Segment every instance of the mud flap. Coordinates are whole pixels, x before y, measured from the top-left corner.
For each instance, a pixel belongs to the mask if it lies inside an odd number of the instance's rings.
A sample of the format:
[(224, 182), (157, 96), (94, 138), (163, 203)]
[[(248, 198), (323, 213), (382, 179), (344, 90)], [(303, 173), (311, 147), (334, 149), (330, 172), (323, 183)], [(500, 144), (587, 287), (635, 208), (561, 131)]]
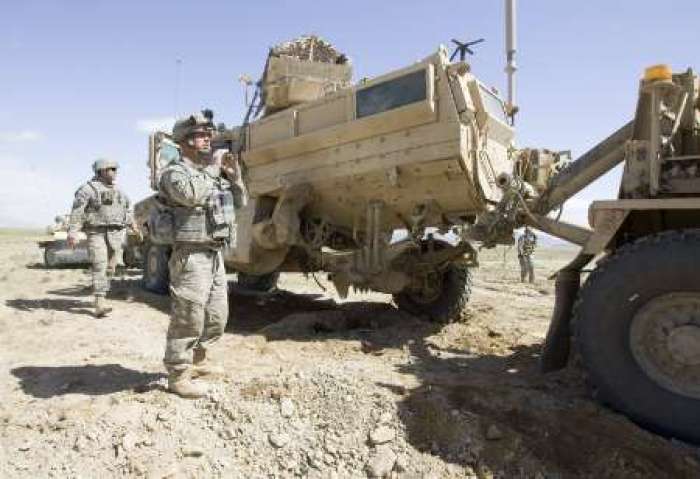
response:
[(594, 256), (580, 253), (573, 261), (556, 274), (555, 293), (556, 300), (552, 317), (543, 347), (540, 363), (541, 370), (545, 373), (552, 372), (566, 367), (570, 352), (571, 322), (573, 307), (576, 301), (580, 287), (580, 277), (582, 269)]
[(540, 365), (542, 372), (546, 373), (564, 368), (567, 363), (570, 351), (570, 324), (572, 311), (580, 286), (580, 271), (560, 271), (557, 275), (555, 286), (556, 300), (552, 317), (548, 330), (542, 352)]

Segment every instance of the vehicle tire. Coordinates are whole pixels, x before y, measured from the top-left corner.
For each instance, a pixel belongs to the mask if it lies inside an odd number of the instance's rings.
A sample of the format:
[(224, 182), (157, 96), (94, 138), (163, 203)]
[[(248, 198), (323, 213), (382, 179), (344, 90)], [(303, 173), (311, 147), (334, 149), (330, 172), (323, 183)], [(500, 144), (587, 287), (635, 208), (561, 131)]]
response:
[(666, 232), (642, 238), (621, 248), (598, 265), (585, 282), (574, 310), (574, 335), (575, 347), (598, 399), (626, 415), (639, 424), (661, 434), (700, 443), (700, 313), (700, 275), (697, 268), (700, 263), (700, 230)]
[(128, 245), (124, 247), (122, 256), (123, 262), (126, 267), (131, 268), (136, 268), (141, 266), (141, 259), (139, 253), (136, 248), (138, 246)]
[(434, 280), (435, 284), (430, 293), (423, 291), (405, 291), (393, 295), (395, 303), (400, 309), (415, 315), (426, 316), (433, 322), (447, 324), (459, 320), (465, 308), (471, 293), (471, 274), (468, 267), (461, 263), (450, 263), (444, 271), (438, 271), (434, 273)]
[(280, 275), (279, 271), (263, 275), (255, 275), (243, 273), (237, 273), (237, 282), (239, 286), (245, 289), (258, 292), (269, 292), (275, 289), (277, 285)]
[(169, 271), (168, 262), (170, 255), (172, 249), (168, 246), (147, 243), (144, 248), (143, 285), (145, 289), (157, 294), (167, 294), (169, 290)]
[(53, 268), (58, 264), (55, 260), (55, 256), (53, 251), (52, 251), (48, 246), (44, 248), (44, 267), (47, 268)]

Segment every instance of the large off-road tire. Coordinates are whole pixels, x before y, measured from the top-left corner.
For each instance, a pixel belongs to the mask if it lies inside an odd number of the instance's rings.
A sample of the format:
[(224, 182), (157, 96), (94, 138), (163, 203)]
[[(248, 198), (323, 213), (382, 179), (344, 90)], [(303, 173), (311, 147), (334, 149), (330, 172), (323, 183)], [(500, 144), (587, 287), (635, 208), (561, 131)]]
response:
[(426, 316), (433, 322), (447, 324), (459, 320), (465, 308), (471, 293), (471, 274), (468, 267), (461, 263), (450, 263), (443, 272), (433, 272), (432, 287), (428, 290), (414, 291), (408, 290), (393, 295), (395, 303), (400, 309), (415, 315)]
[(168, 263), (171, 251), (171, 247), (146, 243), (144, 246), (143, 287), (147, 290), (157, 294), (167, 294), (169, 290), (169, 272)]
[(237, 273), (237, 281), (238, 285), (245, 289), (257, 292), (269, 292), (275, 289), (277, 285), (280, 275), (279, 271), (263, 275), (255, 275), (243, 273)]
[(55, 258), (55, 256), (52, 250), (48, 246), (44, 248), (44, 267), (47, 268), (54, 268), (58, 264)]
[(700, 268), (700, 230), (667, 232), (642, 238), (623, 247), (598, 265), (581, 290), (574, 312), (575, 345), (597, 398), (644, 426), (659, 433), (696, 443), (700, 442)]
[(137, 246), (127, 244), (124, 248), (122, 254), (122, 258), (124, 266), (128, 268), (136, 268), (141, 266), (142, 260)]

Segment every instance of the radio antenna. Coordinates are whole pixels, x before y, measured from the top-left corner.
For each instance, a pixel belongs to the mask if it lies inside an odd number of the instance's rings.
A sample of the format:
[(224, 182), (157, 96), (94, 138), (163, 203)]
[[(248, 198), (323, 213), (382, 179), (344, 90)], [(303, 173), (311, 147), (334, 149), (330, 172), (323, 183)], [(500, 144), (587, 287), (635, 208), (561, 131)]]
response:
[(174, 97), (174, 117), (177, 118), (179, 117), (179, 100), (180, 94), (181, 80), (182, 60), (178, 58), (175, 61), (175, 74)]

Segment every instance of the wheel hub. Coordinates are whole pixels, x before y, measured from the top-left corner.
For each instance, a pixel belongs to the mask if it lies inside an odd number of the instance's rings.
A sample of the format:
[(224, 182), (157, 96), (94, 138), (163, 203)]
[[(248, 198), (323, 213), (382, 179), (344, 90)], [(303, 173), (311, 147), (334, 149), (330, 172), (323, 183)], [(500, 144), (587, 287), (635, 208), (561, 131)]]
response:
[(672, 356), (678, 363), (690, 366), (696, 366), (700, 365), (700, 327), (693, 325), (677, 327), (669, 334), (668, 341), (668, 348)]
[(421, 289), (412, 292), (411, 297), (416, 303), (423, 304), (429, 304), (437, 300), (440, 296), (442, 292), (443, 282), (443, 278), (441, 273), (428, 274), (423, 280)]
[(153, 272), (157, 271), (158, 267), (158, 256), (155, 254), (150, 254), (148, 258), (149, 267), (149, 271), (153, 274)]
[(664, 388), (677, 394), (700, 400), (700, 293), (679, 292), (659, 296), (646, 303), (633, 317), (630, 329), (630, 345), (633, 356), (640, 367), (652, 380)]

